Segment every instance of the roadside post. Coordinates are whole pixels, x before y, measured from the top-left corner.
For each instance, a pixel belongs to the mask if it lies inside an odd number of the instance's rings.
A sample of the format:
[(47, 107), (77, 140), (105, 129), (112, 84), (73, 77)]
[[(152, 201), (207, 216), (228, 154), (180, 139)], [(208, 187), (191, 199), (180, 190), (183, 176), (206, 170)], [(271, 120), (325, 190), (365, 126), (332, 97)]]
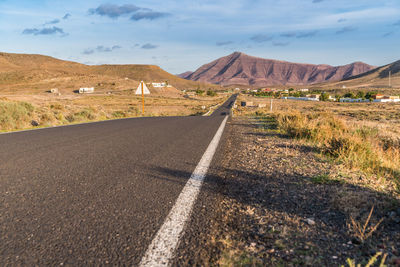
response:
[(144, 106), (145, 102), (144, 95), (146, 94), (150, 94), (150, 92), (147, 87), (146, 84), (142, 81), (141, 81), (137, 89), (135, 94), (137, 95), (141, 95), (142, 97), (142, 116), (144, 116)]
[(142, 80), (141, 82), (141, 86), (142, 100), (142, 116), (144, 116), (144, 93), (143, 86), (144, 82)]
[(270, 112), (272, 112), (273, 108), (273, 99), (271, 96), (270, 108)]

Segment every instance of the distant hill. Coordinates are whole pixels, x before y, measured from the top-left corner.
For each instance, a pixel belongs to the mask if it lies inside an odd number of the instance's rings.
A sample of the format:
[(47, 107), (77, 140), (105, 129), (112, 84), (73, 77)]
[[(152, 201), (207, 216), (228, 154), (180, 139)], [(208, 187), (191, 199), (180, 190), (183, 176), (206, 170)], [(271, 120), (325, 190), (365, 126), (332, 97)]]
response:
[(319, 86), (323, 87), (338, 88), (342, 87), (351, 88), (363, 88), (361, 87), (369, 88), (389, 88), (389, 72), (390, 74), (390, 84), (392, 88), (396, 88), (400, 89), (400, 60), (393, 63), (383, 66), (374, 69), (364, 73), (347, 78), (341, 81), (327, 84), (322, 84)]
[(188, 71), (177, 75), (179, 77), (185, 79), (193, 73), (192, 71)]
[(202, 66), (193, 73), (186, 73), (178, 75), (188, 80), (206, 82), (223, 85), (250, 85), (257, 86), (280, 85), (305, 85), (333, 81), (337, 81), (372, 70), (376, 67), (360, 62), (357, 62), (342, 66), (318, 65), (294, 63), (253, 57), (240, 52), (236, 52), (227, 56), (218, 59)]
[(47, 56), (40, 55), (20, 54), (0, 53), (0, 92), (6, 92), (23, 91), (28, 89), (32, 92), (36, 91), (47, 90), (56, 87), (65, 90), (73, 91), (81, 87), (95, 87), (106, 90), (121, 90), (135, 87), (142, 80), (146, 82), (167, 82), (177, 89), (181, 90), (186, 89), (209, 88), (217, 89), (218, 86), (191, 81), (183, 79), (169, 73), (154, 65), (103, 65), (91, 66), (69, 61), (61, 60)]

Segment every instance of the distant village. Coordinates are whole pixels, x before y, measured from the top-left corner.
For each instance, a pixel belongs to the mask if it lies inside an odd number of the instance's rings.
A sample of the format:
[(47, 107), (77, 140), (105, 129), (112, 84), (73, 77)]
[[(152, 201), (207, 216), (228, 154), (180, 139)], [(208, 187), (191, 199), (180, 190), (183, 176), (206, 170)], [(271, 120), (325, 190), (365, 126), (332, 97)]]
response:
[[(306, 101), (322, 101), (345, 102), (353, 103), (374, 102), (384, 103), (393, 102), (400, 102), (400, 95), (384, 95), (377, 92), (364, 92), (360, 91), (356, 93), (349, 92), (342, 95), (337, 95), (333, 96), (328, 93), (324, 92), (318, 92), (312, 91), (308, 88), (296, 89), (291, 88), (289, 89), (277, 89), (264, 88), (260, 89), (247, 89), (245, 92), (254, 96), (263, 97), (270, 97), (293, 100)], [(236, 90), (240, 90), (238, 87)]]
[[(150, 86), (154, 88), (161, 88), (159, 89), (165, 88), (169, 88), (174, 87), (167, 82), (152, 82), (150, 83), (146, 83), (147, 86)], [(77, 90), (74, 92), (81, 94), (90, 94), (95, 92), (95, 88), (93, 87), (82, 87)], [(53, 88), (48, 91), (48, 92), (53, 94), (56, 95), (61, 95), (58, 88)], [(129, 78), (125, 78), (126, 81)]]

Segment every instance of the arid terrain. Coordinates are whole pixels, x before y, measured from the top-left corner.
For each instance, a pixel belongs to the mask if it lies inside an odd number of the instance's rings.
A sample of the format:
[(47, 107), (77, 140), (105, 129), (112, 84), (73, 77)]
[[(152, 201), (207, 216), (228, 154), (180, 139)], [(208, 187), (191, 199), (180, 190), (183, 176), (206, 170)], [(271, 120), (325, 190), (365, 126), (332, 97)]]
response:
[[(199, 89), (215, 91), (222, 88), (218, 86), (189, 81), (179, 78), (164, 71), (157, 66), (145, 65), (110, 65), (90, 66), (39, 55), (16, 54), (0, 53), (0, 131), (20, 130), (35, 127), (43, 127), (120, 118), (144, 116), (183, 116), (208, 113), (210, 108), (226, 99), (228, 95), (210, 96), (187, 96), (182, 90)], [(145, 97), (145, 111), (142, 115), (142, 99), (135, 92), (141, 80), (145, 81), (151, 93)], [(79, 94), (78, 90), (82, 87), (94, 87), (94, 92), (90, 94)], [(165, 82), (170, 87), (152, 87), (152, 82), (157, 83)], [(57, 91), (51, 93), (52, 89)]]
[[(209, 216), (209, 230), (205, 233), (192, 233), (184, 238), (185, 246), (190, 246), (190, 250), (197, 251), (196, 255), (181, 256), (178, 264), (214, 264), (222, 266), (351, 266), (350, 261), (364, 266), (370, 261), (376, 259), (375, 265), (384, 262), (389, 266), (400, 266), (400, 195), (399, 156), (400, 105), (346, 104), (274, 100), (272, 113), (269, 108), (237, 107), (228, 128), (228, 135), (221, 157), (221, 165), (211, 171), (207, 191), (217, 204), (213, 210), (204, 207), (196, 211), (196, 217)], [(289, 118), (303, 114), (316, 119), (321, 118), (331, 123), (345, 123), (350, 135), (356, 135), (362, 128), (367, 138), (362, 141), (366, 143), (385, 140), (393, 146), (385, 152), (397, 151), (391, 159), (391, 171), (386, 172), (349, 162), (344, 155), (327, 154), (325, 142), (316, 142), (317, 138), (292, 135), (288, 127)], [(327, 126), (321, 122), (314, 129), (316, 135), (323, 133), (326, 140), (331, 139)], [(258, 98), (240, 96), (237, 101), (250, 100), (256, 103), (268, 101)], [(291, 123), (291, 131), (310, 129), (296, 121), (296, 125)], [(335, 116), (333, 122), (325, 116)], [(344, 138), (348, 138), (345, 133), (338, 133)], [(216, 190), (214, 184), (223, 185)], [(358, 156), (365, 152), (365, 146)], [(197, 218), (191, 223), (199, 223)], [(309, 123), (314, 125), (311, 118)]]
[[(209, 172), (201, 200), (212, 204), (196, 205), (188, 231), (183, 237), (175, 265), (261, 266), (332, 266), (355, 262), (364, 265), (375, 260), (393, 266), (400, 266), (400, 103), (351, 103), (295, 101), (252, 96), (248, 94), (240, 94), (236, 101), (215, 166)], [(184, 116), (209, 114), (230, 97), (231, 93), (217, 92), (220, 86), (188, 81), (172, 76), (155, 66), (137, 65), (113, 66), (88, 66), (41, 56), (1, 54), (0, 83), (0, 132), (142, 116)], [(351, 90), (351, 83), (360, 84), (361, 79), (385, 81), (389, 72), (393, 83), (397, 84), (399, 72), (396, 63), (338, 83), (330, 83), (329, 90), (346, 84), (350, 87), (336, 90)], [(151, 93), (145, 96), (145, 111), (142, 115), (142, 97), (135, 92), (140, 80), (145, 80)], [(79, 87), (95, 87), (95, 92), (88, 94), (77, 94)], [(166, 82), (174, 86), (159, 88), (151, 85), (155, 82)], [(253, 102), (256, 106), (242, 107), (241, 101)], [(382, 92), (397, 92), (395, 88), (382, 88)], [(204, 232), (205, 218), (209, 218)], [(227, 109), (232, 105), (225, 102)], [(49, 91), (58, 88), (54, 94)], [(266, 104), (260, 108), (256, 104)], [(179, 176), (191, 176), (185, 173)]]
[(99, 90), (124, 90), (136, 88), (140, 81), (144, 81), (148, 83), (156, 82), (154, 83), (166, 82), (178, 90), (199, 88), (206, 89), (210, 88), (215, 89), (220, 87), (207, 84), (199, 83), (182, 79), (163, 70), (160, 67), (152, 65), (101, 65), (91, 66), (69, 61), (61, 60), (47, 56), (40, 55), (20, 54), (0, 53), (0, 93), (4, 94), (17, 92), (30, 93), (40, 93), (48, 91), (53, 88), (58, 88), (60, 92), (66, 94), (71, 93), (77, 90), (81, 87), (94, 87)]

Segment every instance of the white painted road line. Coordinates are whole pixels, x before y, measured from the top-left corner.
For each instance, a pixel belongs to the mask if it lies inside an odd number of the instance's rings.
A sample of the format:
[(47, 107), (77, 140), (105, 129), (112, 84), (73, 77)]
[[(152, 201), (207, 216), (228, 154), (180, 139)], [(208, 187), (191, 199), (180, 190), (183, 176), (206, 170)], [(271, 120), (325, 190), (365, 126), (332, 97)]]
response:
[(181, 237), (186, 224), (189, 219), (195, 202), (201, 189), (201, 187), (215, 153), (223, 133), (228, 117), (226, 116), (216, 133), (193, 173), (180, 194), (175, 204), (161, 227), (152, 241), (141, 261), (139, 266), (169, 266), (174, 252), (178, 246)]

